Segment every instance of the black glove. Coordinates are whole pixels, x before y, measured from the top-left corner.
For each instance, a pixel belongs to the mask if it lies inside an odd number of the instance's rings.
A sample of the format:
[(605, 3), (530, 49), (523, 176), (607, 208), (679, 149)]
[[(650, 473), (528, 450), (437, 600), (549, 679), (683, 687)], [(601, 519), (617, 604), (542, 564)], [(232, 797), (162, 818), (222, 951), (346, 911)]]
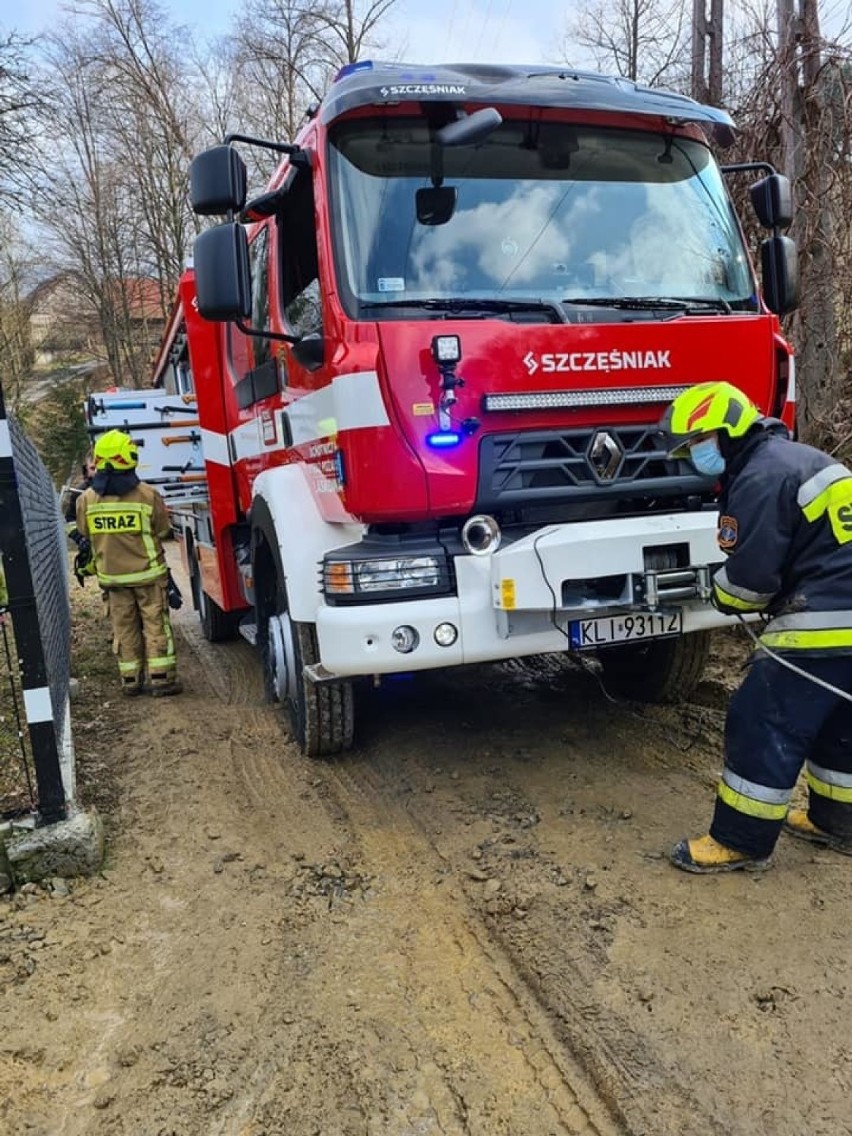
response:
[(179, 610), (183, 604), (182, 594), (170, 571), (167, 578), (167, 598), (169, 607), (174, 610)]
[(88, 560), (91, 556), (92, 550), (90, 540), (76, 530), (71, 533), (71, 538), (77, 546), (80, 555)]
[(74, 560), (74, 573), (78, 583), (81, 587), (85, 585), (86, 576), (96, 574), (96, 566), (92, 552), (90, 541), (86, 538), (81, 538), (81, 542), (77, 553)]

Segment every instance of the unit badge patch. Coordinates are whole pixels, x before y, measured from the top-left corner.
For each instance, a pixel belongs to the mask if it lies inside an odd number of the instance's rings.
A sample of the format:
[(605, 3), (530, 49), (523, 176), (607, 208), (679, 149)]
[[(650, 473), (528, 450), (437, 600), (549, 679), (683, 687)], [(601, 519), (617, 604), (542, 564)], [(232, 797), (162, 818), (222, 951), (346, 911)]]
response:
[(738, 537), (738, 524), (736, 518), (729, 516), (720, 516), (717, 534), (717, 540), (719, 547), (723, 550), (729, 550), (735, 547)]

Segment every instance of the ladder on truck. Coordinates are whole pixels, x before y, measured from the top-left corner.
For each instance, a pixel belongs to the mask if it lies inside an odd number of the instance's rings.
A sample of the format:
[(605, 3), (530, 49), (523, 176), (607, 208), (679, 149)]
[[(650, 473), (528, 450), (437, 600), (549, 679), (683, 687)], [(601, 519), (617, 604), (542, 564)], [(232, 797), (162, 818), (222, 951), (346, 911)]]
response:
[(139, 450), (138, 477), (155, 486), (162, 495), (168, 508), (207, 504), (208, 490), (195, 393), (170, 394), (161, 390), (144, 390), (118, 390), (90, 395), (85, 406), (86, 429), (92, 442), (101, 434), (114, 428), (130, 434)]

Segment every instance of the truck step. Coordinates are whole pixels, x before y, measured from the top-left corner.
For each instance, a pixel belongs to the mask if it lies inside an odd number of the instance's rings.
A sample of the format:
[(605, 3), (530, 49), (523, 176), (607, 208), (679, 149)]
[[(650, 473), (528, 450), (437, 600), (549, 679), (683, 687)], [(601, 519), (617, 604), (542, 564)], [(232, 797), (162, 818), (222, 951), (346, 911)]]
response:
[(238, 627), (239, 634), (249, 642), (253, 646), (257, 646), (257, 632), (258, 630), (256, 622), (245, 621), (241, 621)]

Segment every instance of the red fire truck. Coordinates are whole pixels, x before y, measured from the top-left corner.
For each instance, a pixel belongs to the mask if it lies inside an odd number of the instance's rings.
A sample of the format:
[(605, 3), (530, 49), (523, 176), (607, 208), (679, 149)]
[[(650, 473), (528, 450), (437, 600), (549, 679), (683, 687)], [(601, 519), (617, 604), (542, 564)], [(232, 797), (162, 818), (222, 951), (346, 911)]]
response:
[[(795, 367), (778, 318), (796, 305), (796, 248), (780, 231), (791, 223), (790, 184), (762, 162), (720, 168), (710, 147), (729, 144), (735, 132), (728, 114), (681, 95), (614, 78), (549, 67), (454, 65), (427, 67), (363, 62), (342, 70), (293, 143), (234, 136), (195, 158), (189, 175), (195, 213), (226, 217), (198, 237), (156, 364), (154, 397), (172, 410), (153, 418), (185, 422), (187, 399), (195, 409), (173, 477), (205, 474), (201, 484), (177, 485), (173, 510), (204, 632), (213, 641), (240, 629), (260, 647), (269, 695), (283, 703), (294, 736), (308, 755), (333, 754), (352, 744), (357, 678), (569, 650), (596, 654), (607, 686), (618, 695), (653, 700), (685, 693), (701, 676), (711, 628), (726, 622), (707, 602), (709, 578), (719, 560), (713, 485), (668, 455), (655, 426), (667, 402), (691, 384), (723, 378), (743, 387), (764, 410), (792, 424)], [(726, 186), (726, 174), (757, 176), (749, 191), (758, 222), (769, 231), (760, 248), (760, 286)], [(249, 197), (242, 145), (267, 148), (281, 159), (265, 191)], [(100, 424), (120, 424), (106, 402)]]

